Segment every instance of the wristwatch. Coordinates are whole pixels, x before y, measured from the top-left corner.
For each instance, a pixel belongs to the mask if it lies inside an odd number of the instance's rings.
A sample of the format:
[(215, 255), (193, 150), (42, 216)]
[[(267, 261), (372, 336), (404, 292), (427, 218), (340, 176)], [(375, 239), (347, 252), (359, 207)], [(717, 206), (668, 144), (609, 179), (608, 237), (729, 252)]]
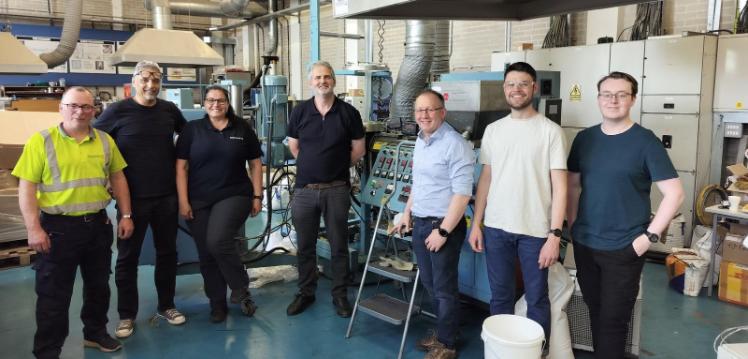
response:
[(438, 227), (438, 234), (443, 237), (446, 238), (450, 235), (450, 232), (445, 229), (441, 227)]
[(122, 213), (121, 218), (130, 219), (132, 218), (132, 214), (130, 213), (126, 213), (128, 214), (123, 214)]
[(562, 230), (557, 228), (555, 229), (550, 229), (548, 232), (548, 234), (552, 234), (556, 237), (561, 238), (562, 236)]
[(659, 241), (660, 240), (659, 235), (654, 233), (650, 233), (649, 231), (645, 231), (644, 235), (645, 234), (646, 235), (650, 242), (655, 243)]

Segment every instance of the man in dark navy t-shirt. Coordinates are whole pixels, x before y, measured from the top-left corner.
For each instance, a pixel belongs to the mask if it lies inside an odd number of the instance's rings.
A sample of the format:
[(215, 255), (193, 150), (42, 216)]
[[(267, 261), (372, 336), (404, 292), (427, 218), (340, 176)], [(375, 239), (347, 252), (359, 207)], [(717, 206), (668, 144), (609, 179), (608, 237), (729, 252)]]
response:
[[(595, 359), (623, 359), (629, 320), (639, 291), (639, 282), (644, 263), (643, 255), (668, 225), (683, 201), (684, 195), (682, 185), (663, 145), (654, 134), (631, 120), (629, 111), (636, 101), (637, 81), (629, 75), (621, 72), (613, 72), (598, 81), (598, 103), (603, 119), (602, 123), (581, 131), (574, 140), (568, 160), (569, 179), (568, 184), (567, 220), (572, 229), (577, 275), (585, 303), (589, 308)], [(650, 191), (653, 182), (663, 194), (663, 199), (651, 221)]]
[(335, 75), (330, 63), (319, 61), (310, 66), (309, 80), (314, 97), (294, 108), (289, 120), (288, 131), (289, 148), (296, 159), (296, 180), (292, 203), (293, 223), (298, 235), (298, 249), (299, 291), (287, 310), (288, 315), (298, 315), (314, 302), (317, 282), (316, 244), (319, 233), (320, 215), (325, 219), (326, 236), (331, 247), (332, 288), (333, 303), (339, 316), (348, 318), (352, 311), (347, 295), (349, 272), (348, 235), (347, 224), (350, 201), (349, 167), (365, 155), (365, 134), (360, 114), (353, 106), (338, 99), (334, 93)]
[(128, 164), (125, 172), (132, 199), (132, 213), (119, 213), (122, 217), (132, 216), (135, 228), (131, 239), (117, 241), (118, 255), (115, 270), (115, 280), (118, 292), (118, 309), (120, 320), (115, 333), (118, 338), (127, 338), (133, 333), (138, 306), (137, 269), (142, 245), (147, 229), (151, 227), (156, 254), (155, 273), (155, 283), (158, 299), (158, 313), (171, 324), (178, 325), (185, 323), (185, 316), (175, 309), (174, 301), (177, 266), (177, 251), (176, 247), (178, 212), (176, 189), (174, 134), (180, 133), (186, 122), (180, 111), (173, 103), (157, 98), (161, 86), (162, 70), (156, 62), (142, 61), (136, 65), (132, 80), (135, 96), (110, 105), (101, 115), (93, 126), (112, 135)]

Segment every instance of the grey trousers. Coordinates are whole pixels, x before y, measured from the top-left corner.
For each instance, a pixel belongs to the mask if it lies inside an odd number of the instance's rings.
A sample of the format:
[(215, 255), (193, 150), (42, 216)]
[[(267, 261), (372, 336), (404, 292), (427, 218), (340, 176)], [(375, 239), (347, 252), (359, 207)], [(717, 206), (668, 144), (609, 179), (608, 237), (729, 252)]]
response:
[(345, 297), (347, 293), (347, 288), (350, 278), (348, 244), (348, 227), (347, 223), (350, 206), (350, 186), (344, 185), (335, 187), (322, 189), (298, 188), (294, 190), (292, 206), (293, 223), (297, 232), (298, 250), (299, 289), (302, 295), (311, 296), (315, 294), (318, 276), (316, 258), (316, 243), (318, 238), (320, 226), (320, 215), (324, 220), (327, 237), (331, 247), (332, 297)]

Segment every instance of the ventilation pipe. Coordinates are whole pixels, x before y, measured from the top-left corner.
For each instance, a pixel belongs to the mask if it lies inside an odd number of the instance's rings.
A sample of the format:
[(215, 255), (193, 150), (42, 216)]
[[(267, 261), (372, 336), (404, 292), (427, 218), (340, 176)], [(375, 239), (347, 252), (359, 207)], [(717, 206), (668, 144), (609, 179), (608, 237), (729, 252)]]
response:
[(73, 53), (76, 47), (80, 36), (80, 32), (82, 11), (82, 0), (71, 0), (66, 2), (63, 27), (59, 45), (51, 52), (42, 54), (38, 57), (47, 64), (48, 68), (53, 68), (67, 61)]
[[(169, 6), (172, 14), (181, 15), (216, 17), (243, 18), (252, 18), (266, 14), (267, 10), (261, 5), (256, 2), (245, 0), (223, 0), (218, 3), (171, 2)], [(152, 0), (145, 0), (145, 7), (150, 10)]]
[(435, 21), (415, 20), (408, 20), (406, 24), (406, 32), (405, 55), (399, 70), (397, 81), (395, 85), (391, 111), (393, 119), (410, 120), (413, 116), (413, 102), (417, 94), (427, 86), (430, 73), (443, 73), (449, 71), (449, 21), (439, 20)]
[[(277, 18), (273, 18), (269, 21), (269, 25), (267, 33), (269, 38), (264, 53), (265, 56), (271, 56), (275, 54), (278, 46), (278, 23)], [(271, 14), (275, 11), (276, 1), (274, 0), (269, 0), (268, 5), (268, 10)]]

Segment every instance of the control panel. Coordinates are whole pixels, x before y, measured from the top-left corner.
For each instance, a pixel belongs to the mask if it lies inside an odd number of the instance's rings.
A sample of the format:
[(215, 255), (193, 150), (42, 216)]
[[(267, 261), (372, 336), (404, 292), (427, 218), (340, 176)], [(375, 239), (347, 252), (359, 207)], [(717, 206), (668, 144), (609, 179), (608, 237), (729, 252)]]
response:
[(413, 147), (401, 145), (399, 151), (397, 146), (391, 145), (385, 145), (380, 150), (371, 168), (369, 177), (362, 194), (362, 201), (367, 204), (381, 208), (383, 198), (390, 198), (387, 204), (390, 209), (399, 212), (403, 211), (410, 195), (413, 181), (412, 177), (413, 163)]

